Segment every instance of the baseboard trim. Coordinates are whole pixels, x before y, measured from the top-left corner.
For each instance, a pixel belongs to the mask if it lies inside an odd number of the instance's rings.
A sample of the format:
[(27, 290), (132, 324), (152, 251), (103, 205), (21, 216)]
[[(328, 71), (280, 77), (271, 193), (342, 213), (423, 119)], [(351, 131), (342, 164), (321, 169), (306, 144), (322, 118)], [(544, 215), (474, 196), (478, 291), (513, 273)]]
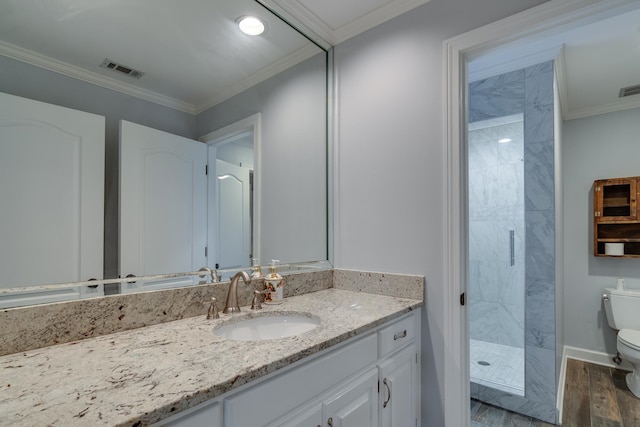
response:
[(568, 346), (564, 346), (563, 355), (563, 365), (566, 365), (566, 359), (569, 358), (583, 361), (608, 367), (621, 369), (629, 371), (633, 370), (631, 366), (628, 362), (623, 360), (621, 365), (616, 365), (612, 359), (616, 355)]

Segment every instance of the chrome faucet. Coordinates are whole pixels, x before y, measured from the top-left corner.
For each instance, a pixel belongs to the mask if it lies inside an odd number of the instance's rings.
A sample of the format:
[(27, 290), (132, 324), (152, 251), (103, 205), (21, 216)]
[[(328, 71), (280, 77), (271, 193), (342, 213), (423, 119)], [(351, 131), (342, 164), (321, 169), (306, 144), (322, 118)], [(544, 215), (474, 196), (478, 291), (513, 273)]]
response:
[(203, 279), (206, 275), (210, 278), (209, 279), (204, 281), (200, 281), (199, 284), (209, 284), (219, 282), (220, 278), (217, 270), (212, 270), (211, 268), (207, 267), (203, 267), (198, 271), (205, 272), (204, 274), (198, 276)]
[(245, 284), (250, 284), (251, 280), (248, 274), (244, 271), (240, 271), (233, 276), (230, 284), (226, 301), (225, 307), (222, 312), (226, 314), (240, 312), (240, 308), (238, 305), (238, 300), (237, 289), (238, 281), (241, 277)]

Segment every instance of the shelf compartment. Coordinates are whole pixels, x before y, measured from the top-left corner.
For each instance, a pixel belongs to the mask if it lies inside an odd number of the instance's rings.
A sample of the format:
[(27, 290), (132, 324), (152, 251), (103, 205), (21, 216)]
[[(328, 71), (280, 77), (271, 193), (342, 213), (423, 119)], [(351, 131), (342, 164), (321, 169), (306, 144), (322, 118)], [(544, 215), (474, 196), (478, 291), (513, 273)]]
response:
[[(600, 257), (623, 258), (633, 258), (640, 257), (640, 242), (631, 242), (629, 243), (625, 242), (624, 255), (619, 256), (607, 255), (605, 253), (605, 242), (598, 241), (596, 247), (598, 251), (594, 254)], [(617, 241), (621, 243), (623, 242)]]
[(603, 243), (640, 243), (640, 239), (620, 238), (598, 238), (597, 241)]
[(640, 223), (602, 223), (597, 225), (597, 238), (600, 242), (603, 239), (607, 239), (611, 242), (624, 242), (626, 238), (631, 241), (636, 240), (640, 240)]

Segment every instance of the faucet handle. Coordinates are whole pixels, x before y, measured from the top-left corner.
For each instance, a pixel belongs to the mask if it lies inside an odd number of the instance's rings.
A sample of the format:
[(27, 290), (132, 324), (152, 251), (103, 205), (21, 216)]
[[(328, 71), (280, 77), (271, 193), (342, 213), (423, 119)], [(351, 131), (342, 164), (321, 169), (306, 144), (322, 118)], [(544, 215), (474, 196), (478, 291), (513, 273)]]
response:
[(212, 297), (211, 300), (210, 306), (209, 306), (206, 318), (208, 320), (213, 319), (217, 319), (220, 317), (219, 314), (218, 309), (216, 304), (217, 300), (215, 297)]
[(254, 296), (252, 301), (251, 308), (253, 310), (257, 310), (262, 309), (262, 307), (260, 297), (263, 293), (264, 294), (271, 292), (267, 289), (266, 289), (262, 291), (255, 289), (254, 292)]

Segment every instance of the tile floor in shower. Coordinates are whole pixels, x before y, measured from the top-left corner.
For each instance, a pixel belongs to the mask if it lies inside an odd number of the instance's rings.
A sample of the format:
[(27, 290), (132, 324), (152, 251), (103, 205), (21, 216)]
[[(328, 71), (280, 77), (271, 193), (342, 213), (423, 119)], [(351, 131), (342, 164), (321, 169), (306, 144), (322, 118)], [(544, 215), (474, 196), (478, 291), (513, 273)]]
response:
[[(480, 384), (507, 392), (524, 396), (524, 349), (481, 341), (470, 339), (470, 371), (471, 381), (477, 384)], [(481, 364), (477, 362), (485, 362), (489, 365)]]

